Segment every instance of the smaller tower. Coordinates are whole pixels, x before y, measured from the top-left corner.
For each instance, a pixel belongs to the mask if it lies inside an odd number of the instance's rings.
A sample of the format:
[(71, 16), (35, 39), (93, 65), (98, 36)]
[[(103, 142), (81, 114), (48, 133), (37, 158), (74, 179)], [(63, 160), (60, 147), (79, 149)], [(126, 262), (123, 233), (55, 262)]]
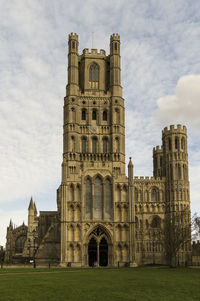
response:
[(122, 97), (121, 77), (120, 55), (120, 38), (119, 34), (112, 34), (110, 38), (110, 85), (111, 95), (114, 97)]
[(35, 203), (33, 201), (32, 197), (31, 197), (28, 209), (28, 232), (32, 232), (33, 228), (34, 228), (34, 224), (35, 218), (37, 215), (37, 211)]
[(67, 96), (71, 95), (72, 96), (76, 96), (78, 92), (79, 85), (79, 78), (78, 73), (79, 75), (78, 68), (78, 35), (75, 33), (71, 33), (70, 35), (69, 33), (68, 48), (68, 83), (66, 93)]
[(128, 169), (128, 175), (129, 181), (130, 183), (133, 179), (134, 173), (134, 167), (132, 162), (132, 158), (130, 156), (129, 160)]
[(163, 147), (156, 146), (156, 149), (154, 146), (153, 151), (153, 176), (156, 178), (160, 177), (160, 179), (163, 175)]

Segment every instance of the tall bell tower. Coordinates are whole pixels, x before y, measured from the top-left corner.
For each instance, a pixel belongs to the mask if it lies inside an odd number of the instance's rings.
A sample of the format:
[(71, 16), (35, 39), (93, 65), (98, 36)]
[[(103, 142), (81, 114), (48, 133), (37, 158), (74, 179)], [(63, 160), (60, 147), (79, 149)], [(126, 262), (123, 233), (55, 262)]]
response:
[[(124, 102), (122, 95), (120, 57), (120, 37), (117, 33), (110, 36), (110, 55), (106, 55), (105, 50), (90, 49), (84, 49), (81, 55), (78, 54), (78, 34), (70, 33), (68, 43), (68, 83), (66, 87), (66, 95), (64, 99), (63, 151), (62, 176), (62, 183), (58, 190), (58, 197), (57, 201), (61, 222), (61, 265), (87, 266), (95, 263), (102, 266), (113, 265), (122, 259), (122, 254), (128, 258), (129, 247), (126, 241), (128, 236), (129, 226), (125, 223), (129, 221), (128, 206), (128, 181), (125, 175), (125, 135)], [(118, 258), (115, 258), (116, 239), (123, 242), (120, 248)], [(116, 222), (123, 222), (115, 232)], [(117, 202), (124, 200), (123, 205), (118, 206)]]

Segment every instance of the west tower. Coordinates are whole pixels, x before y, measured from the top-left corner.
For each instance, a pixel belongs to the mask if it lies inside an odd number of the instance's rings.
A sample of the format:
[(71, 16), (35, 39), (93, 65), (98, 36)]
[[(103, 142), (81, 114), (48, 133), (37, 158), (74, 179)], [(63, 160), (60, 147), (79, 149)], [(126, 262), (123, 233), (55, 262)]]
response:
[(78, 52), (78, 38), (77, 34), (70, 33), (68, 43), (68, 81), (64, 103), (63, 148), (62, 183), (58, 191), (58, 207), (60, 211), (61, 225), (61, 263), (65, 265), (69, 263), (75, 265), (91, 265), (95, 262), (99, 265), (112, 265), (119, 261), (129, 261), (129, 223), (128, 180), (125, 174), (125, 135), (124, 102), (122, 95), (120, 57), (120, 37), (117, 33), (110, 36), (110, 54), (106, 55), (105, 50), (90, 49), (84, 49), (80, 56)]

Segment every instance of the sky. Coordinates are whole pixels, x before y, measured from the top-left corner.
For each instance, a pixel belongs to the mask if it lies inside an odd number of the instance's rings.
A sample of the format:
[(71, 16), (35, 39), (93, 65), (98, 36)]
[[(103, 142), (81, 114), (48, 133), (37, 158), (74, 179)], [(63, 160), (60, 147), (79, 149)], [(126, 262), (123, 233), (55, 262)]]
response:
[(32, 195), (38, 210), (56, 210), (56, 191), (61, 181), (62, 145), (62, 111), (67, 81), (67, 46), (69, 33), (76, 32), (79, 36), (79, 54), (85, 48), (92, 49), (92, 31), (94, 48), (104, 49), (108, 55), (110, 34), (120, 33), (121, 44), (122, 85), (126, 111), (126, 162), (131, 155), (134, 166), (135, 176), (152, 176), (152, 148), (157, 145), (161, 145), (162, 129), (171, 124), (182, 124), (187, 126), (188, 136), (189, 170), (192, 212), (200, 212), (200, 103), (200, 0), (194, 0), (100, 0), (72, 0), (0, 0), (0, 173), (0, 245), (5, 245), (7, 227), (11, 217), (14, 224), (18, 226), (24, 221), (27, 225), (27, 209)]

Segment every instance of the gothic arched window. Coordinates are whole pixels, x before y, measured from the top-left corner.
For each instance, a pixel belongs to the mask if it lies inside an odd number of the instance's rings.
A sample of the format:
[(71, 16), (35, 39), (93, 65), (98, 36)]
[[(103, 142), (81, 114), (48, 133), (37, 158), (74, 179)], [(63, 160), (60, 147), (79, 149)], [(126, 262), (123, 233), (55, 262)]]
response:
[(69, 192), (71, 193), (69, 195), (70, 201), (74, 201), (74, 187), (72, 183), (70, 186)]
[(26, 240), (26, 236), (22, 235), (18, 237), (15, 242), (15, 252), (18, 253), (22, 253), (23, 251), (24, 245)]
[(185, 147), (185, 141), (184, 137), (182, 137), (181, 142), (181, 147), (184, 151)]
[(151, 192), (151, 201), (155, 201), (153, 202), (158, 201), (158, 192), (156, 188), (153, 188)]
[(92, 112), (92, 120), (97, 120), (97, 112), (98, 111), (94, 110)]
[(178, 137), (175, 137), (175, 149), (178, 149)]
[(107, 110), (103, 111), (103, 121), (107, 121), (107, 111), (105, 111)]
[(108, 139), (109, 138), (105, 137), (103, 139), (103, 153), (107, 153), (108, 151)]
[(112, 208), (112, 185), (110, 179), (107, 178), (105, 182), (105, 206), (104, 204), (105, 208), (105, 218), (111, 218)]
[(171, 149), (171, 138), (168, 138), (168, 146), (170, 152)]
[(82, 145), (81, 149), (82, 147), (82, 153), (86, 153), (87, 149), (87, 138), (86, 137), (82, 137), (82, 142), (81, 140), (82, 144), (81, 147)]
[(75, 137), (73, 136), (71, 136), (71, 140), (70, 143), (71, 141), (70, 150), (71, 152), (75, 152)]
[(97, 137), (93, 137), (92, 140), (92, 151), (93, 153), (97, 153), (97, 149), (98, 143)]
[(119, 153), (120, 149), (119, 137), (116, 137), (115, 140), (114, 147), (115, 145), (114, 149), (115, 147), (114, 152), (115, 152)]
[(102, 219), (103, 209), (103, 189), (102, 180), (98, 175), (94, 181), (94, 218), (98, 219)]
[(92, 217), (92, 183), (90, 179), (88, 178), (86, 181), (86, 217), (87, 219), (91, 219)]
[(82, 110), (82, 114), (81, 118), (82, 120), (86, 120), (86, 110), (84, 109)]
[(98, 89), (99, 77), (99, 68), (97, 64), (95, 63), (94, 63), (90, 66), (89, 71), (89, 80), (90, 88), (94, 89)]
[(152, 221), (151, 223), (151, 227), (154, 228), (159, 228), (161, 225), (161, 218), (159, 216), (155, 216)]

